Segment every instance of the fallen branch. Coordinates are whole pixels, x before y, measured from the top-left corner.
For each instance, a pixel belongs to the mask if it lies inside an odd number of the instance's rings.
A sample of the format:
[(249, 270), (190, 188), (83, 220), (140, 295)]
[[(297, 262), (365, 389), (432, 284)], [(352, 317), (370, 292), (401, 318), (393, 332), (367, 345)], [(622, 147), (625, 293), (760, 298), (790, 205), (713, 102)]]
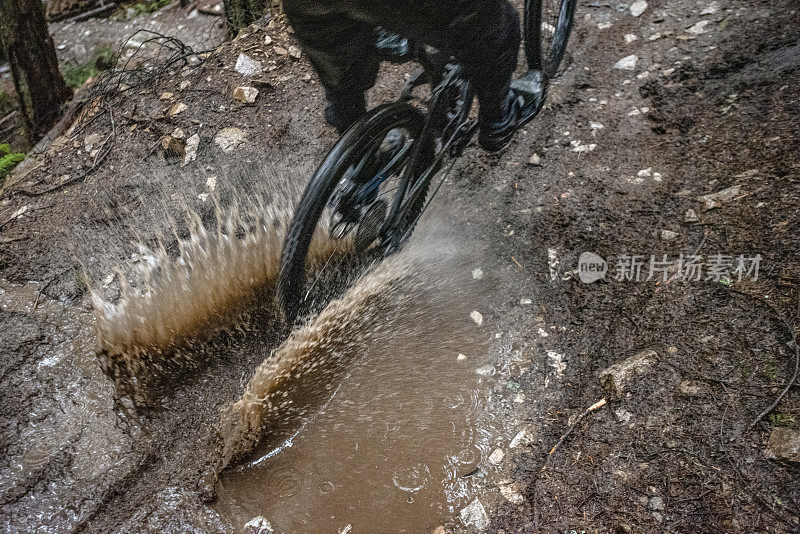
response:
[(539, 472), (544, 471), (548, 464), (549, 460), (553, 455), (586, 415), (602, 407), (606, 404), (606, 399), (604, 397), (581, 413), (575, 421), (569, 426), (567, 430), (553, 447), (548, 454), (548, 456)]
[[(800, 347), (798, 344), (797, 327), (779, 311), (775, 307), (772, 303), (756, 295), (740, 291), (733, 289), (729, 289), (732, 293), (737, 294), (751, 298), (765, 305), (779, 318), (790, 335), (795, 352), (795, 368), (792, 376), (785, 386), (772, 403), (757, 416), (750, 424), (747, 429), (748, 432), (769, 413), (776, 408), (797, 380), (800, 375)], [(798, 300), (798, 314), (800, 317), (800, 300)]]
[(14, 192), (27, 196), (35, 197), (58, 191), (69, 185), (85, 180), (92, 172), (98, 168), (112, 150), (116, 140), (116, 127), (112, 110), (110, 105), (106, 103), (111, 123), (112, 131), (104, 141), (91, 166), (85, 171), (76, 176), (50, 187), (37, 191), (19, 188)]

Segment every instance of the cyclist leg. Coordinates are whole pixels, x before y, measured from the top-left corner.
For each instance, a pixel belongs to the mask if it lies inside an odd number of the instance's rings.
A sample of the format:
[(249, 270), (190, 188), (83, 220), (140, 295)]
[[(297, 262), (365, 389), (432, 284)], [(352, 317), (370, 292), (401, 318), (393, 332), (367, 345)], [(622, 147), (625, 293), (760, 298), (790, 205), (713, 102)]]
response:
[(303, 50), (313, 65), (325, 90), (329, 105), (325, 112), (326, 120), (342, 132), (366, 112), (364, 93), (375, 84), (379, 64), (374, 45), (374, 25), (356, 17), (348, 0), (283, 0), (283, 9)]

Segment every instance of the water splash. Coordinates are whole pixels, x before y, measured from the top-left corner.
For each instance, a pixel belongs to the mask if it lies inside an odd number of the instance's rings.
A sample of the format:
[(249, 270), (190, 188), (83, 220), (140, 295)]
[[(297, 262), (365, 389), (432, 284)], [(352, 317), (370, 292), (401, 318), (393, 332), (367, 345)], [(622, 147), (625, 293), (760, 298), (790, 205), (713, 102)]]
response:
[[(195, 364), (203, 353), (202, 346), (211, 333), (242, 325), (242, 316), (256, 301), (276, 312), (272, 302), (275, 283), (280, 265), (281, 248), (292, 212), (289, 201), (268, 203), (250, 200), (224, 209), (216, 203), (213, 222), (205, 222), (193, 209), (185, 208), (186, 221), (183, 226), (172, 221), (173, 247), (167, 247), (165, 237), (159, 237), (153, 249), (141, 241), (134, 244), (139, 260), (130, 274), (116, 269), (120, 284), (120, 298), (114, 303), (106, 299), (94, 284), (89, 285), (96, 318), (99, 359), (104, 372), (114, 380), (118, 394), (132, 398), (137, 403), (147, 404), (149, 400), (147, 390), (155, 376), (185, 370)], [(307, 265), (311, 272), (319, 269), (331, 256), (348, 254), (350, 242), (331, 238), (327, 228), (320, 224), (312, 240)], [(179, 238), (177, 228), (184, 226), (187, 238)], [(170, 254), (169, 248), (177, 249), (177, 254)]]

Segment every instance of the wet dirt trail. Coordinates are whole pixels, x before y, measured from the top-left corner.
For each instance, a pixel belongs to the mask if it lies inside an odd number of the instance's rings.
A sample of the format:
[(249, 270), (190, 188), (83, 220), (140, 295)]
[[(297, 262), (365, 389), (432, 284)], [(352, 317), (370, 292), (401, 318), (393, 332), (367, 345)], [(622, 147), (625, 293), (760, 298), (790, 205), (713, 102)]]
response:
[[(209, 197), (269, 196), (278, 182), (298, 191), (334, 136), (319, 124), (322, 95), (307, 63), (273, 51), (294, 43), (278, 21), (252, 29), (207, 59), (198, 73), (175, 77), (119, 105), (123, 113), (168, 108), (162, 93), (190, 81), (174, 98), (189, 105), (184, 112), (139, 128), (129, 120), (104, 166), (87, 181), (42, 198), (6, 192), (0, 201), (0, 221), (27, 207), (2, 228), (0, 318), (2, 324), (0, 515), (9, 532), (236, 531), (260, 515), (284, 532), (392, 531), (431, 532), (440, 525), (451, 531), (794, 531), (800, 508), (798, 464), (768, 458), (773, 434), (797, 430), (798, 388), (750, 431), (749, 424), (778, 394), (791, 376), (794, 354), (790, 327), (798, 296), (798, 165), (800, 61), (797, 7), (789, 2), (700, 1), (650, 2), (642, 13), (623, 3), (580, 5), (564, 75), (551, 87), (547, 109), (498, 157), (469, 148), (435, 202), (441, 207), (428, 222), (449, 245), (425, 248), (425, 231), (418, 235), (426, 260), (412, 270), (415, 282), (399, 306), (379, 310), (397, 330), (343, 328), (336, 331), (365, 341), (330, 392), (331, 401), (294, 422), (308, 421), (287, 446), (266, 443), (240, 465), (223, 472), (212, 504), (203, 480), (216, 451), (214, 436), (221, 412), (239, 399), (257, 368), (285, 339), (269, 309), (244, 314), (236, 330), (218, 333), (179, 354), (193, 365), (166, 382), (166, 393), (136, 421), (119, 415), (112, 401), (113, 387), (97, 365), (90, 296), (81, 282), (79, 261), (111, 299), (119, 289), (108, 274), (148, 260), (128, 244), (168, 235), (186, 203), (206, 221), (215, 218)], [(762, 277), (740, 281), (660, 279), (615, 280), (617, 257), (688, 254), (762, 255)], [(263, 52), (262, 94), (252, 107), (231, 102), (232, 88), (250, 81), (233, 70), (238, 56)], [(46, 154), (20, 186), (54, 183), (81, 162), (64, 142)], [(200, 137), (197, 160), (181, 167), (149, 149), (177, 126)], [(656, 360), (617, 392), (605, 390), (597, 376), (605, 369), (649, 349)], [(575, 272), (581, 252), (593, 252), (610, 262), (606, 281), (584, 285)], [(386, 68), (369, 100), (376, 104), (391, 96), (405, 68)], [(227, 152), (214, 139), (227, 127), (242, 131), (241, 145)], [(552, 454), (548, 454), (580, 413), (603, 397), (608, 404), (584, 418)], [(711, 210), (698, 196), (739, 187)]]

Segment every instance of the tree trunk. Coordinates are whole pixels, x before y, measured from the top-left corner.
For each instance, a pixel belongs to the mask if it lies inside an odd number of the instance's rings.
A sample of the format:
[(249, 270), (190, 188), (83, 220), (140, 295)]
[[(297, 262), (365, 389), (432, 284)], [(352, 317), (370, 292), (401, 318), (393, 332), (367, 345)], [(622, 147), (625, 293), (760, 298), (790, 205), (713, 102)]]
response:
[(241, 29), (259, 19), (267, 13), (271, 5), (271, 0), (224, 0), (225, 14), (228, 24), (229, 31), (234, 35)]
[(42, 137), (60, 116), (62, 105), (71, 97), (71, 92), (66, 86), (60, 72), (53, 42), (49, 34), (41, 0), (0, 0), (0, 45), (9, 63), (19, 99), (19, 104), (27, 142), (32, 145)]

